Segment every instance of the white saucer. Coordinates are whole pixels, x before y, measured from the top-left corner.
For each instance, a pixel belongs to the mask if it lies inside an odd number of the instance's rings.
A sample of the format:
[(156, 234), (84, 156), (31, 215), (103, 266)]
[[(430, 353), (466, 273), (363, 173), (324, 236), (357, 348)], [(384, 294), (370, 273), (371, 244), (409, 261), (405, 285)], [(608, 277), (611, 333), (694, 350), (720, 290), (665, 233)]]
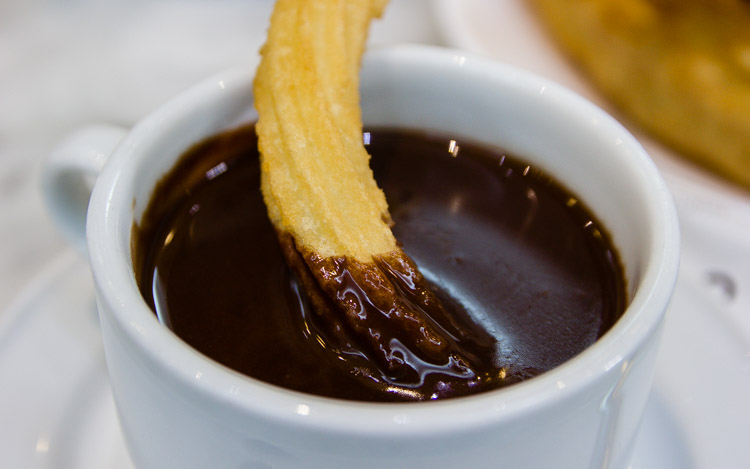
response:
[(0, 326), (0, 431), (0, 455), (2, 467), (34, 469), (39, 468), (121, 469), (132, 468), (120, 431), (109, 385), (100, 337), (93, 288), (87, 264), (76, 253), (68, 252), (57, 259), (25, 290), (2, 316), (4, 320)]
[[(96, 316), (92, 284), (86, 263), (73, 252), (62, 255), (25, 290), (4, 317), (0, 330), (0, 450), (5, 467), (18, 468), (103, 468), (122, 469), (131, 467), (120, 432), (108, 382)], [(750, 358), (747, 338), (731, 316), (726, 316), (712, 291), (696, 283), (682, 271), (657, 366), (655, 384), (636, 447), (632, 468), (671, 468), (750, 467), (750, 449), (747, 444), (746, 426), (750, 419)]]

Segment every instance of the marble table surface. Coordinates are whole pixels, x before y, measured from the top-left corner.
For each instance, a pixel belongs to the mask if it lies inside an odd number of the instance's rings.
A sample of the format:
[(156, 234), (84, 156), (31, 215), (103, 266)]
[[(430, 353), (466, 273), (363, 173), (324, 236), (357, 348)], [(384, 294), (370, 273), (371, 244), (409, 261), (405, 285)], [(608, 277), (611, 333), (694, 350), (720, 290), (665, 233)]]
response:
[[(29, 285), (52, 265), (57, 276), (62, 266), (79, 276), (85, 269), (84, 261), (70, 262), (71, 251), (49, 217), (41, 197), (40, 172), (46, 157), (63, 137), (82, 126), (94, 123), (111, 123), (128, 126), (180, 91), (221, 69), (255, 62), (264, 37), (272, 0), (3, 0), (0, 4), (0, 325), (14, 313), (31, 311)], [(750, 417), (750, 234), (750, 194), (701, 170), (632, 128), (654, 158), (675, 197), (682, 228), (682, 263), (673, 310), (670, 314), (657, 368), (654, 396), (647, 411), (634, 467), (750, 467), (750, 449), (746, 444), (746, 427)], [(608, 108), (541, 32), (523, 0), (392, 0), (383, 19), (373, 25), (370, 42), (374, 44), (419, 43), (458, 48), (523, 67), (552, 78)], [(29, 401), (28, 389), (19, 384), (15, 390), (24, 402), (0, 402), (0, 414), (19, 422), (46, 419)], [(20, 458), (48, 453), (49, 440), (41, 439), (24, 448), (7, 448)], [(102, 418), (117, 440), (116, 420), (110, 402), (105, 400), (108, 411)], [(18, 372), (18, 363), (0, 354), (0, 370)], [(33, 350), (39, 338), (28, 336), (12, 342)], [(103, 467), (89, 453), (82, 453), (87, 464), (74, 467)], [(14, 329), (8, 327), (0, 351), (9, 350)], [(14, 431), (0, 424), (0, 447)], [(34, 325), (15, 329), (35, 334), (43, 324)], [(39, 322), (57, 312), (33, 312)], [(716, 370), (697, 369), (703, 363), (718, 363)], [(105, 383), (104, 363), (96, 362), (97, 371)], [(95, 336), (89, 335), (88, 345), (99, 352)], [(39, 386), (34, 395), (44, 400), (45, 386)], [(85, 277), (78, 291), (90, 292)], [(57, 282), (61, 287), (80, 278)], [(713, 373), (712, 381), (706, 381), (704, 373)], [(0, 392), (13, 388), (7, 381)], [(32, 414), (22, 414), (26, 405)]]

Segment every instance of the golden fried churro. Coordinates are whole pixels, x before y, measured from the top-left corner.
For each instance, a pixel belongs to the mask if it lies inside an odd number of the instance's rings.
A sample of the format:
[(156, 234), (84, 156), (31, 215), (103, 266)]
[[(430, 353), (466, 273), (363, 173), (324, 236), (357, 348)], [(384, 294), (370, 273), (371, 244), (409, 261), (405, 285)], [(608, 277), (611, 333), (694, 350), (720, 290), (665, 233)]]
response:
[(381, 14), (385, 1), (318, 1), (312, 2), (283, 0), (277, 3), (255, 82), (256, 107), (259, 111), (258, 132), (262, 157), (263, 191), (274, 224), (281, 230), (290, 232), (298, 245), (324, 256), (349, 256), (361, 261), (371, 261), (372, 254), (393, 251), (396, 247), (395, 239), (383, 219), (388, 217), (385, 198), (373, 179), (369, 164), (369, 157), (363, 145), (358, 90), (358, 68), (370, 18)]
[[(493, 341), (488, 334), (477, 334), (474, 324), (458, 324), (428, 287), (413, 261), (400, 250), (392, 233), (386, 200), (374, 179), (369, 164), (369, 156), (363, 144), (358, 79), (360, 61), (371, 20), (381, 14), (387, 2), (381, 0), (280, 0), (276, 4), (253, 88), (259, 117), (257, 128), (261, 158), (262, 189), (270, 217), (277, 230), (286, 257), (314, 305), (318, 324), (326, 331), (326, 346), (340, 347), (355, 363), (353, 372), (389, 392), (396, 388), (421, 388), (413, 395), (419, 399), (444, 393), (446, 380), (455, 380), (454, 387), (472, 385), (482, 378), (474, 367), (475, 356), (490, 349)], [(467, 329), (483, 339), (468, 339)]]

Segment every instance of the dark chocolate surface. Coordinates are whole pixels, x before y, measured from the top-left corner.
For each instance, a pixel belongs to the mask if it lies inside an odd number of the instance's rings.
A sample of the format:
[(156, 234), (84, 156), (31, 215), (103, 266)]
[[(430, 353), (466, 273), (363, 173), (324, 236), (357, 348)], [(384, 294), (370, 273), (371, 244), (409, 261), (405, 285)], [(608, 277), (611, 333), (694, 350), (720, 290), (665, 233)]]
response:
[(259, 379), (296, 390), (340, 398), (376, 401), (426, 399), (455, 396), (505, 386), (553, 368), (585, 349), (610, 328), (624, 310), (625, 292), (620, 265), (603, 229), (577, 200), (535, 169), (499, 152), (458, 142), (458, 152), (449, 138), (384, 130), (369, 132), (373, 171), (388, 200), (396, 236), (444, 304), (481, 343), (488, 332), (493, 346), (483, 348), (482, 367), (473, 381), (452, 387), (450, 377), (424, 371), (422, 382), (398, 384), (397, 377), (378, 377), (379, 383), (392, 382), (393, 386), (374, 385), (367, 355), (341, 345), (327, 328), (320, 327), (310, 302), (284, 260), (276, 233), (268, 220), (260, 192), (256, 139), (252, 126), (218, 136), (192, 148), (159, 186), (141, 225), (135, 228), (134, 254), (141, 293), (160, 318), (191, 346), (224, 365)]

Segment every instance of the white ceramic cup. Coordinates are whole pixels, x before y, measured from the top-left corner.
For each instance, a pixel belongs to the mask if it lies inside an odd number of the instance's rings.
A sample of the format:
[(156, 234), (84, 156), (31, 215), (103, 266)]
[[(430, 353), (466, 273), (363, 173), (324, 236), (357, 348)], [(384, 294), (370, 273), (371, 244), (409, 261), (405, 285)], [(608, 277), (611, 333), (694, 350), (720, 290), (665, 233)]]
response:
[(556, 176), (595, 212), (610, 232), (625, 265), (630, 301), (624, 316), (594, 345), (554, 370), (509, 388), (438, 402), (386, 404), (343, 401), (289, 391), (238, 374), (199, 354), (161, 325), (142, 298), (134, 278), (131, 250), (131, 228), (141, 217), (156, 182), (188, 147), (204, 138), (253, 120), (252, 70), (231, 71), (217, 75), (169, 102), (126, 132), (108, 127), (88, 129), (63, 145), (48, 164), (45, 183), (50, 204), (73, 241), (82, 244), (81, 218), (84, 210), (85, 178), (98, 173), (103, 157), (116, 145), (96, 181), (87, 214), (87, 241), (111, 383), (122, 429), (134, 463), (144, 468), (359, 467), (623, 467), (627, 465), (650, 388), (658, 340), (678, 272), (678, 225), (670, 196), (652, 161), (629, 133), (602, 110), (556, 84), (513, 68), (453, 51), (424, 47), (404, 46), (369, 52), (364, 60), (361, 85), (364, 122), (370, 125), (430, 129), (489, 146), (501, 147)]

